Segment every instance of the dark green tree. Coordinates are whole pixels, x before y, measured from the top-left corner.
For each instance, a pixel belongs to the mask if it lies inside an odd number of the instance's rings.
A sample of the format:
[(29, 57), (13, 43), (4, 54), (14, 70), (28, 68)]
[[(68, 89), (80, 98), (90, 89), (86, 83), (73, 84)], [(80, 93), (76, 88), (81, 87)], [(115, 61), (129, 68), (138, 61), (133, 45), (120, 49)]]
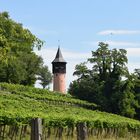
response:
[(135, 114), (136, 116), (136, 109), (140, 108), (139, 107), (138, 100), (136, 98), (134, 90), (135, 86), (135, 76), (132, 74), (128, 75), (128, 78), (124, 81), (123, 82), (124, 84), (123, 85), (122, 96), (120, 98), (119, 102), (120, 114), (125, 116), (133, 118), (134, 116)]
[(70, 93), (78, 98), (93, 102), (101, 106), (102, 110), (127, 116), (132, 117), (136, 114), (136, 110), (138, 107), (138, 102), (135, 95), (134, 88), (135, 83), (132, 77), (129, 73), (126, 65), (128, 60), (127, 61), (126, 50), (122, 49), (109, 49), (107, 44), (100, 42), (99, 47), (96, 51), (92, 51), (92, 57), (88, 59), (88, 63), (89, 61), (92, 66), (92, 69), (89, 69), (82, 64), (76, 66), (75, 70), (74, 75), (78, 76), (78, 79), (74, 81), (70, 85), (69, 91)]
[(133, 78), (135, 78), (134, 83), (135, 84), (134, 89), (135, 94), (137, 101), (138, 99), (139, 108), (136, 108), (136, 118), (140, 120), (140, 69), (135, 69), (134, 74), (135, 77)]
[[(47, 86), (50, 86), (49, 85), (52, 81), (52, 75), (47, 66), (42, 66), (40, 70), (39, 71), (38, 76), (38, 80), (40, 80), (40, 83), (42, 86), (44, 90)], [(50, 87), (48, 87), (48, 88), (49, 88)]]

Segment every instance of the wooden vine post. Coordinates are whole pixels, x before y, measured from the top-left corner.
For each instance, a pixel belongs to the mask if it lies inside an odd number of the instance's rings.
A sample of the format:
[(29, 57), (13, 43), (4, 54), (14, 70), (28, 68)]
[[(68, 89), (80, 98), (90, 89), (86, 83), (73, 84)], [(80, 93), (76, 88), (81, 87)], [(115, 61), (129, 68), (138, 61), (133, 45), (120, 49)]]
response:
[(31, 140), (41, 140), (42, 134), (42, 119), (39, 118), (35, 118), (31, 120)]
[(81, 122), (77, 124), (77, 140), (87, 140), (87, 126), (85, 122)]

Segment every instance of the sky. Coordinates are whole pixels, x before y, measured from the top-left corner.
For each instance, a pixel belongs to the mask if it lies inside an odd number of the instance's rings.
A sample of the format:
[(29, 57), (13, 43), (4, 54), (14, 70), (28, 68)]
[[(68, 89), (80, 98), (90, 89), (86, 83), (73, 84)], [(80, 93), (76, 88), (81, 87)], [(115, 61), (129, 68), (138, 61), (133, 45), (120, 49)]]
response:
[[(128, 62), (128, 67), (131, 72), (136, 68), (140, 68), (140, 7), (140, 0), (19, 0), (3, 0), (5, 1), (0, 0), (0, 12), (7, 11), (12, 19), (18, 22), (23, 24), (23, 27), (28, 29), (40, 39), (44, 41), (44, 45), (40, 51), (35, 50), (36, 54), (37, 54), (43, 57), (45, 65), (49, 66), (50, 71), (52, 70), (51, 63), (55, 57), (57, 50), (59, 44), (64, 58), (67, 62), (67, 75), (66, 73), (67, 89), (69, 85), (76, 77), (73, 76), (75, 65), (85, 61), (91, 57), (91, 51), (95, 51), (98, 47), (98, 43), (102, 41), (108, 43), (110, 49), (117, 48), (119, 49), (122, 48), (127, 50)], [(37, 83), (36, 86), (40, 86)]]

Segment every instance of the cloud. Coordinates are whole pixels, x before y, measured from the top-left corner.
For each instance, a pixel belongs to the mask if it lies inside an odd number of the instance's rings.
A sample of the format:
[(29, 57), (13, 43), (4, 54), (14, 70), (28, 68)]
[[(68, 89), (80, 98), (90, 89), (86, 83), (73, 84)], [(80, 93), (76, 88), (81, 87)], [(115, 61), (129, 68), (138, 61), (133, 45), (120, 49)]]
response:
[(140, 48), (126, 48), (128, 57), (132, 56), (135, 57), (140, 57)]
[(104, 42), (108, 43), (111, 47), (112, 46), (125, 47), (140, 47), (140, 43), (131, 42), (125, 41), (111, 41), (109, 40)]
[(140, 30), (106, 30), (98, 32), (98, 35), (129, 35), (140, 34)]
[(133, 73), (134, 71), (134, 69), (140, 69), (140, 62), (129, 62), (128, 60), (128, 65), (129, 71)]
[(110, 47), (140, 47), (140, 42), (135, 43), (137, 42), (122, 41), (117, 41), (107, 40), (105, 41), (95, 41), (87, 42), (88, 45), (93, 46), (98, 46), (99, 42), (103, 42), (109, 44)]

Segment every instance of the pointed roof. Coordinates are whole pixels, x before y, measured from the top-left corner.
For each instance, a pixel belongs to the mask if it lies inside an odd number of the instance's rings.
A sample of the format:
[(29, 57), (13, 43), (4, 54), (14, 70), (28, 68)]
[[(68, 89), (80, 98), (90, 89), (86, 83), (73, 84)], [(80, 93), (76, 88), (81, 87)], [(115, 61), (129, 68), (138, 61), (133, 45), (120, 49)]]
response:
[(57, 52), (57, 53), (55, 58), (52, 63), (57, 62), (62, 62), (66, 63), (66, 62), (63, 57), (59, 46)]

